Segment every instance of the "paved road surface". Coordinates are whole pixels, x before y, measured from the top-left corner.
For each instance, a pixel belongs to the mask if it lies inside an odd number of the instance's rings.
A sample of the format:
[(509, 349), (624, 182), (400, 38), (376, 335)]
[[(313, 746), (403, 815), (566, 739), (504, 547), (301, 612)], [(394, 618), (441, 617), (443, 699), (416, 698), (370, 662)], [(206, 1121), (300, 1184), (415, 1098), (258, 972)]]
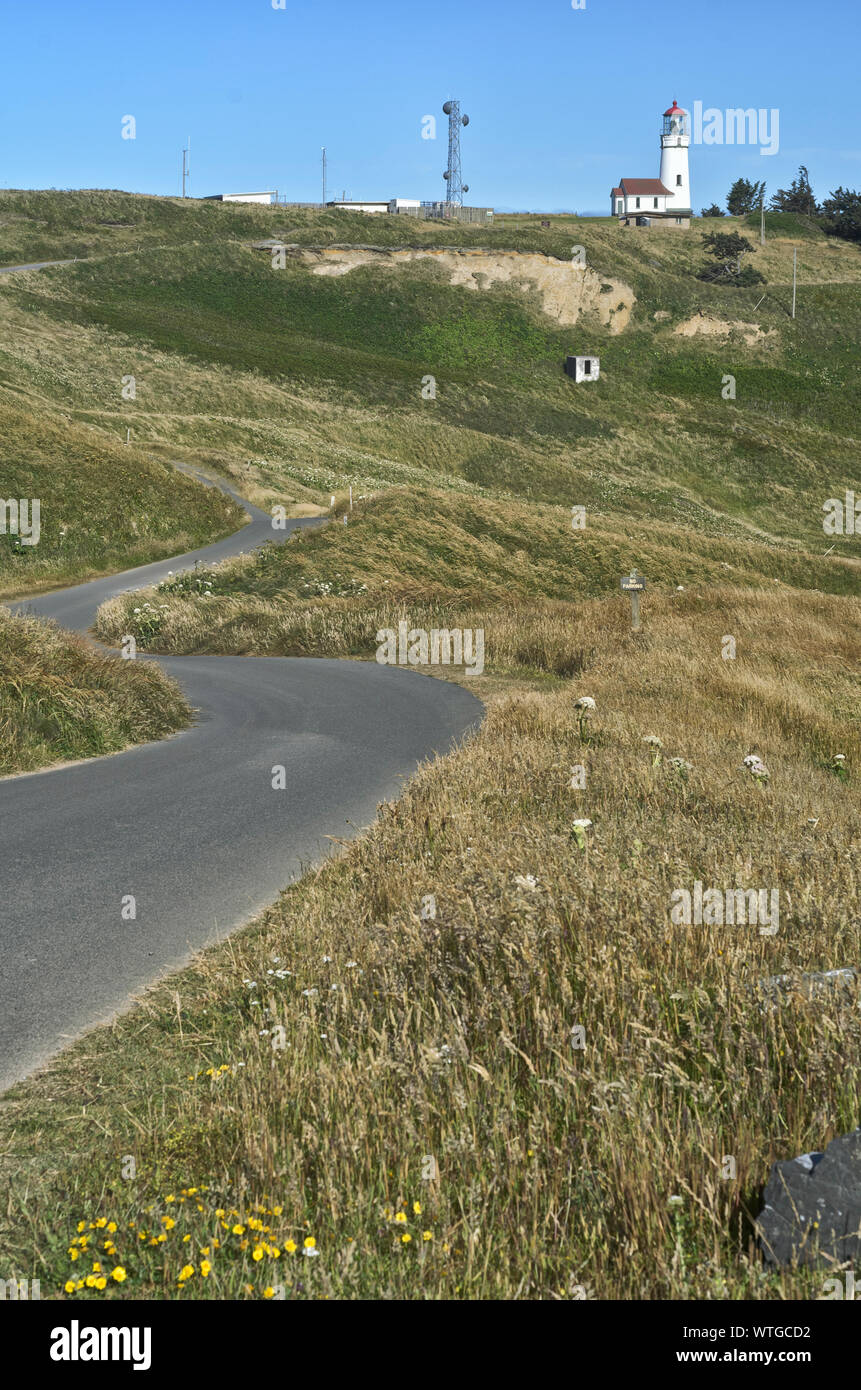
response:
[[(331, 848), (331, 837), (348, 837), (372, 822), (379, 801), (394, 797), (419, 762), (436, 751), (444, 751), (479, 721), (483, 707), (468, 690), (409, 671), (350, 661), (287, 658), (179, 657), (158, 659), (181, 683), (199, 715), (195, 727), (169, 739), (63, 768), (0, 781), (0, 1090), (28, 1074), (72, 1038), (127, 1004), (131, 995), (270, 904), (289, 881)], [(66, 626), (85, 631), (103, 599), (204, 560), (219, 559), (288, 533), (273, 532), (269, 516), (243, 502), (253, 521), (232, 537), (197, 552), (10, 606), (55, 618)], [(271, 775), (275, 764), (286, 766), (287, 790), (272, 790)], [(136, 897), (137, 921), (122, 921), (122, 898)]]
[(0, 267), (0, 274), (11, 273), (21, 271), (34, 270), (61, 265), (73, 264), (74, 260), (61, 260), (26, 264), (4, 267)]

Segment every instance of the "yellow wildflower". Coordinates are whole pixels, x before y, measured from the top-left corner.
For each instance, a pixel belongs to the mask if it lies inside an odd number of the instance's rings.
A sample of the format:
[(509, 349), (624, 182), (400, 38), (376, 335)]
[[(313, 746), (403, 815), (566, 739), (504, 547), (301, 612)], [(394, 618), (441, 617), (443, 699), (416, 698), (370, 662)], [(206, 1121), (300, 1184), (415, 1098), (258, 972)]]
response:
[(126, 1271), (122, 1266), (117, 1266), (112, 1271), (111, 1276), (116, 1282), (121, 1283), (125, 1281), (127, 1277)]

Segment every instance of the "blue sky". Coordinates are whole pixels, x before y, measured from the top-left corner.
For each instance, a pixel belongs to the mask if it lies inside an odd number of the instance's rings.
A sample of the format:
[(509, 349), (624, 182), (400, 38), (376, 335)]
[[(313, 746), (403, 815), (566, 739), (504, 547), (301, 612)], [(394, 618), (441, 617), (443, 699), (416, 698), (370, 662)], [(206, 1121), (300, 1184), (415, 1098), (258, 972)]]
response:
[[(191, 135), (191, 194), (275, 188), (295, 201), (320, 199), (320, 146), (328, 150), (330, 196), (441, 198), (446, 164), (446, 123), (440, 109), (447, 96), (459, 97), (472, 122), (463, 135), (463, 168), (471, 203), (531, 209), (606, 209), (610, 188), (621, 176), (657, 177), (659, 116), (675, 96), (683, 107), (779, 109), (780, 145), (777, 155), (762, 155), (757, 146), (698, 145), (690, 151), (694, 208), (721, 201), (738, 175), (784, 187), (804, 161), (820, 199), (838, 184), (861, 185), (857, 63), (861, 25), (858, 0), (586, 0), (586, 9), (573, 10), (571, 0), (284, 0), (283, 10), (258, 0), (3, 0), (3, 34), (6, 59), (0, 95), (0, 187), (112, 187), (165, 195), (178, 193), (182, 146)], [(421, 139), (422, 117), (437, 116), (437, 139)], [(135, 116), (136, 139), (121, 139), (122, 117)]]

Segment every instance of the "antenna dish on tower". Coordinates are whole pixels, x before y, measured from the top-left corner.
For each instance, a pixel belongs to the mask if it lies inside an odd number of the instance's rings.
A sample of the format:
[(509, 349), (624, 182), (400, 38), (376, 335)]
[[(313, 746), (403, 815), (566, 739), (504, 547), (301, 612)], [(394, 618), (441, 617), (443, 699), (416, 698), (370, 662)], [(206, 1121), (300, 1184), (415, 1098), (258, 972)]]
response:
[(443, 105), (442, 110), (448, 117), (449, 124), (448, 147), (448, 165), (443, 177), (447, 184), (446, 197), (447, 215), (451, 215), (449, 208), (462, 206), (464, 193), (469, 191), (469, 186), (462, 183), (460, 140), (460, 127), (469, 125), (469, 115), (461, 115), (459, 100), (449, 99)]

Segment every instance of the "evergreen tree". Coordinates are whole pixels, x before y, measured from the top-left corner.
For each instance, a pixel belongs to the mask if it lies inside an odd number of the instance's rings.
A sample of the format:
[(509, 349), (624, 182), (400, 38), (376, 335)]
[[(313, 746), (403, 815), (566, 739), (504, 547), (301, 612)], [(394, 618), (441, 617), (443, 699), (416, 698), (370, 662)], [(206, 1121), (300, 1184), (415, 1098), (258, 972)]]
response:
[(732, 185), (727, 196), (727, 208), (730, 214), (734, 216), (746, 215), (759, 209), (764, 198), (765, 188), (765, 182), (751, 182), (743, 178), (739, 178)]
[(698, 273), (698, 279), (737, 286), (743, 286), (764, 282), (764, 277), (752, 266), (742, 266), (743, 256), (754, 249), (752, 243), (737, 232), (726, 233), (714, 232), (706, 234), (703, 238), (703, 243), (714, 258), (716, 264), (707, 264)]
[(826, 234), (861, 242), (861, 193), (841, 187), (832, 192), (822, 205), (823, 229)]
[(771, 201), (771, 208), (775, 210), (815, 216), (819, 211), (810, 182), (807, 166), (801, 165), (797, 175), (788, 190), (778, 190)]
[(718, 204), (714, 203), (707, 208), (702, 208), (701, 213), (702, 217), (723, 217), (725, 214)]

